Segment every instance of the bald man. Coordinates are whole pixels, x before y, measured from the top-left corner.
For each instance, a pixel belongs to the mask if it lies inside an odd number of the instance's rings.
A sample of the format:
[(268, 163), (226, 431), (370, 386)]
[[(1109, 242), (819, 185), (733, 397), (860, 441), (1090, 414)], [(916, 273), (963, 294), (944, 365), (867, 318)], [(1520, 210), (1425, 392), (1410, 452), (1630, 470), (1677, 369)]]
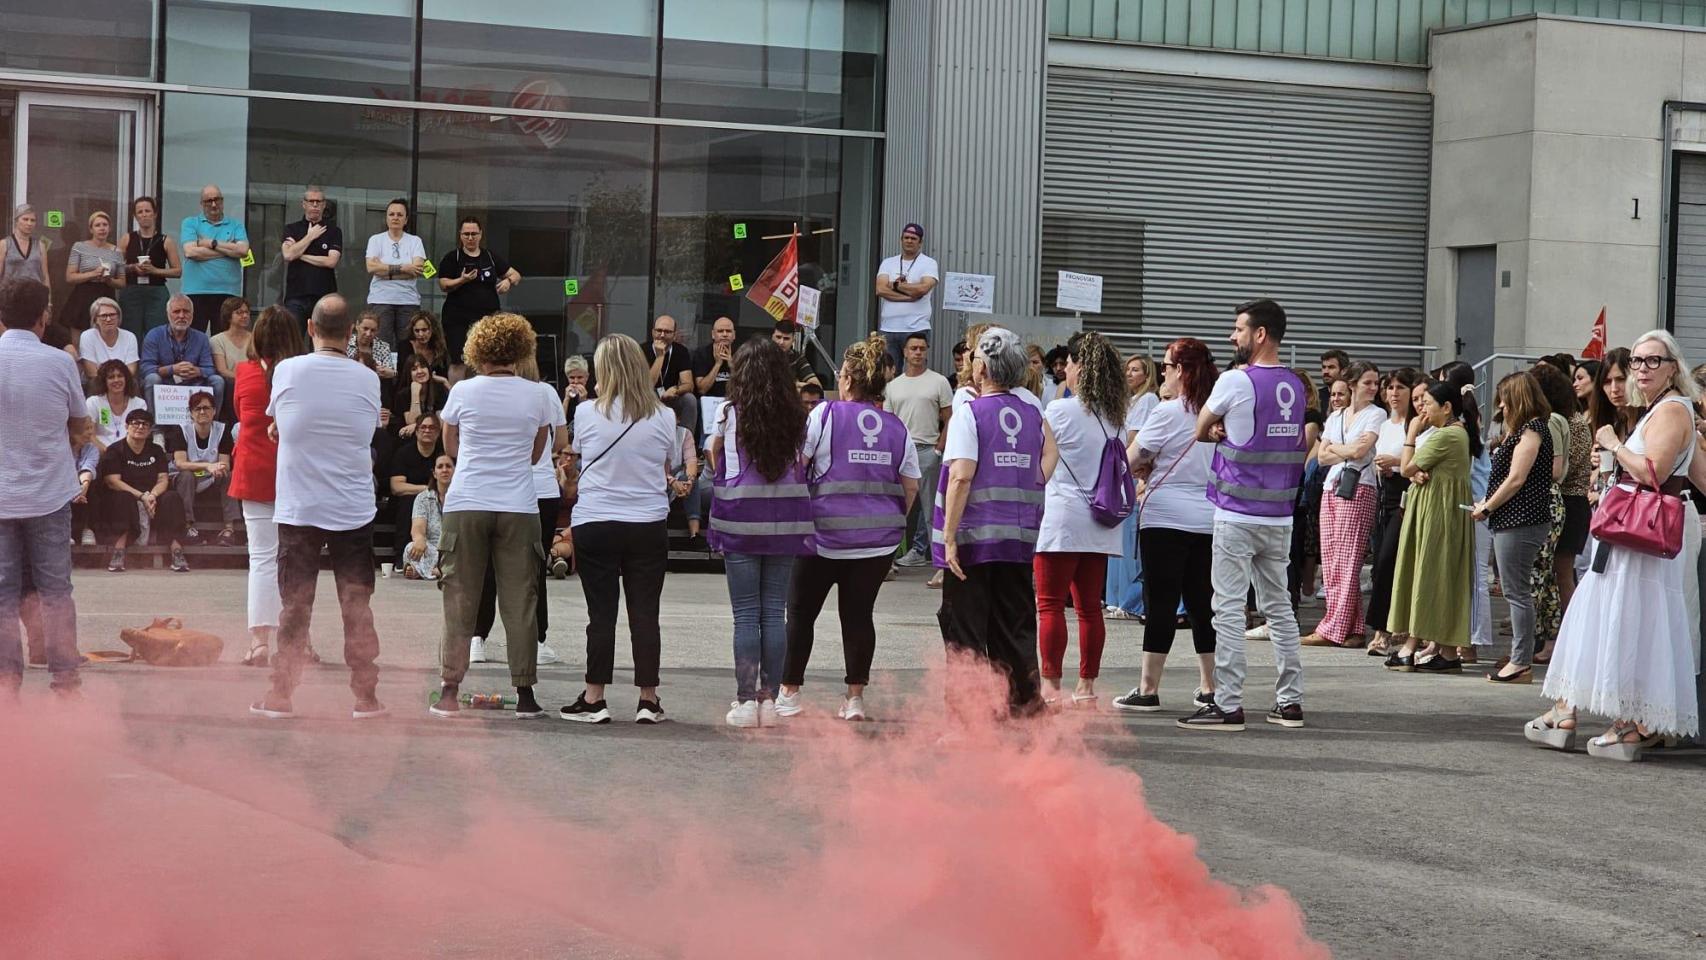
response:
[(224, 331), (219, 308), (227, 297), (242, 296), (242, 259), (250, 253), (250, 242), (242, 223), (226, 217), (224, 192), (215, 184), (208, 184), (200, 191), (200, 213), (183, 219), (180, 230), (183, 263), (181, 292), (189, 297), (193, 305), (195, 329), (211, 336)]

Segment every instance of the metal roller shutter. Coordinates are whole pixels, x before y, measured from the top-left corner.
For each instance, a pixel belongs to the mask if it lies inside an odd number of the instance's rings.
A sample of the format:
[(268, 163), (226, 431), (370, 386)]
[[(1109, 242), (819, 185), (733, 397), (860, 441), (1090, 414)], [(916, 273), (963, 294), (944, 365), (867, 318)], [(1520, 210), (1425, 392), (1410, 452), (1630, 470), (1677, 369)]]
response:
[[(1195, 78), (1051, 65), (1048, 75), (1044, 160), (1043, 314), (1053, 314), (1054, 268), (1125, 270), (1131, 277), (1108, 277), (1102, 316), (1085, 324), (1114, 333), (1127, 347), (1189, 334), (1219, 344), (1228, 332), (1230, 306), (1245, 297), (1270, 296), (1284, 304), (1292, 321), (1288, 340), (1328, 343), (1421, 344), (1423, 333), (1432, 100), (1426, 95)], [(1085, 258), (1081, 252), (1103, 230), (1114, 243), (1102, 258)], [(1417, 353), (1361, 350), (1369, 358), (1416, 362)]]
[(1706, 358), (1706, 155), (1679, 152), (1676, 156), (1674, 191), (1676, 199), (1673, 253), (1671, 322), (1673, 332), (1687, 359)]

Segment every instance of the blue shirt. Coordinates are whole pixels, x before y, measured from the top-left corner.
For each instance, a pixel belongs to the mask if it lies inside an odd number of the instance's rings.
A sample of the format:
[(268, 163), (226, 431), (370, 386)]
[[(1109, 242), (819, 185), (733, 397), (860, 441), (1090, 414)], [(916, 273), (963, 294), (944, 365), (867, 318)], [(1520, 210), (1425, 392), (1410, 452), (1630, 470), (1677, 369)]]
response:
[(140, 363), (142, 375), (158, 374), (160, 368), (186, 361), (196, 365), (200, 371), (200, 378), (186, 381), (169, 378), (169, 382), (180, 383), (209, 382), (215, 374), (210, 341), (207, 335), (193, 328), (188, 329), (182, 342), (172, 338), (169, 326), (158, 326), (148, 331), (142, 345)]
[[(222, 255), (214, 259), (196, 260), (186, 255), (182, 257), (182, 292), (187, 295), (212, 294), (239, 296), (242, 290), (242, 267), (238, 259)], [(182, 220), (179, 241), (182, 247), (211, 238), (220, 244), (249, 242), (244, 225), (229, 217), (215, 224), (200, 214)]]
[(6, 412), (0, 419), (0, 520), (27, 519), (48, 516), (65, 507), (80, 491), (74, 460), (68, 453), (68, 420), (88, 418), (81, 400), (82, 387), (75, 363), (66, 352), (43, 345), (33, 331), (11, 328), (0, 335), (0, 409)]

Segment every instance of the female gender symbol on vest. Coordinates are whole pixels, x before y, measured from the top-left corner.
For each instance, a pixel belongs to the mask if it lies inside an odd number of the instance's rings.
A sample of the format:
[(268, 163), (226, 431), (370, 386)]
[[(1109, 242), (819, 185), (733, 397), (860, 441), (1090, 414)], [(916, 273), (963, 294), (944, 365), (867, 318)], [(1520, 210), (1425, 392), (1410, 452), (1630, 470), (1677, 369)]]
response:
[(874, 447), (879, 439), (882, 426), (881, 416), (871, 407), (860, 411), (856, 418), (856, 424), (863, 436), (863, 442), (867, 449)]
[(1017, 410), (1011, 406), (1003, 406), (998, 415), (998, 422), (1001, 429), (1006, 436), (1010, 447), (1016, 448), (1018, 444), (1018, 438), (1023, 426), (1022, 418)]
[(1280, 408), (1281, 417), (1289, 422), (1292, 418), (1292, 411), (1297, 399), (1296, 389), (1292, 383), (1282, 379), (1275, 387), (1275, 398)]

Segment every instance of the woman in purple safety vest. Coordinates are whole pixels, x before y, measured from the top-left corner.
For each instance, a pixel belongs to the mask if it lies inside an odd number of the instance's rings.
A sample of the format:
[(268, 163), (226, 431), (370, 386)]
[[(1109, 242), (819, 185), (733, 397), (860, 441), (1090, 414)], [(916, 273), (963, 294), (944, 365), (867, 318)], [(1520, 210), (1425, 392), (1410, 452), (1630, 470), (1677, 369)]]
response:
[(992, 326), (978, 339), (971, 367), (981, 395), (950, 420), (933, 520), (933, 560), (947, 571), (938, 618), (947, 645), (987, 661), (1007, 677), (1010, 710), (1018, 714), (1038, 707), (1037, 625), (1032, 562), (1042, 518), (1045, 486), (1059, 457), (1052, 432), (1037, 409), (1010, 392), (1023, 382), (1028, 364), (1022, 343), (1011, 330)]
[(707, 539), (723, 556), (734, 622), (734, 658), (738, 697), (724, 719), (731, 727), (748, 728), (776, 724), (776, 700), (786, 652), (786, 602), (796, 558), (813, 553), (812, 503), (799, 457), (807, 424), (789, 359), (774, 341), (754, 338), (739, 348), (732, 359), (726, 397), (708, 430), (713, 496)]
[(846, 668), (847, 694), (837, 716), (849, 721), (866, 720), (863, 693), (874, 653), (875, 631), (872, 615), (876, 598), (904, 533), (906, 516), (916, 496), (920, 474), (915, 449), (901, 420), (875, 405), (883, 396), (888, 377), (884, 364), (887, 344), (879, 333), (846, 349), (837, 382), (838, 400), (815, 406), (807, 420), (805, 468), (810, 489), (814, 530), (812, 554), (799, 559), (794, 568), (787, 606), (787, 651), (776, 711), (781, 718), (797, 715), (802, 709), (800, 689), (812, 650), (814, 624), (831, 587), (836, 586)]

